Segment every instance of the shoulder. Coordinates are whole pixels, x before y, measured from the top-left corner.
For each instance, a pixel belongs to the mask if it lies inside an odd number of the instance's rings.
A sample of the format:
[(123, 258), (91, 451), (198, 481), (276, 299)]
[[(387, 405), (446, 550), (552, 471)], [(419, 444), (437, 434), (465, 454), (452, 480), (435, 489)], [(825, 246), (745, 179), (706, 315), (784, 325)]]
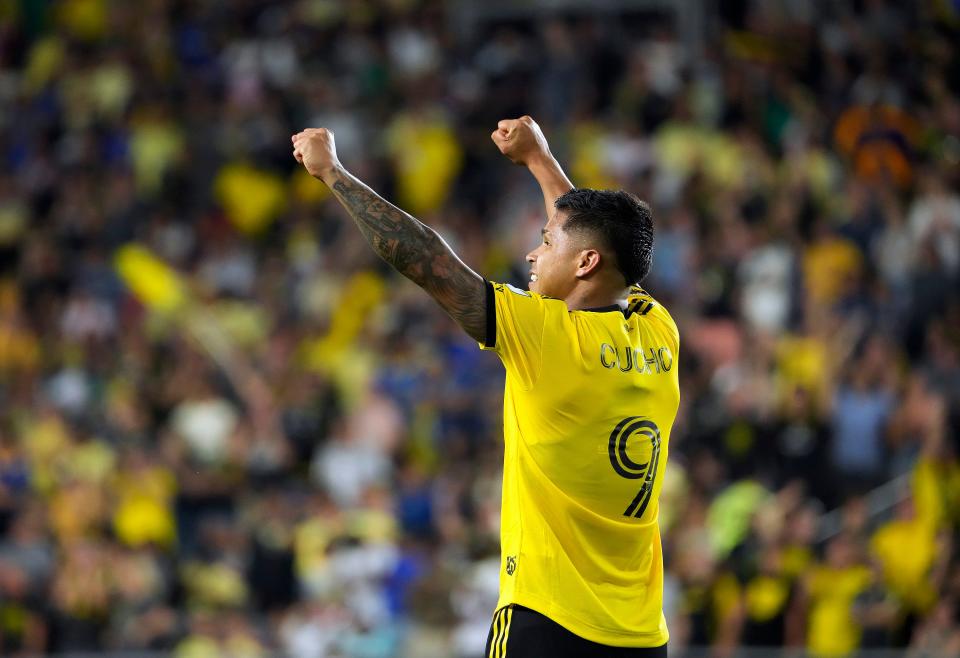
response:
[(510, 292), (516, 295), (533, 299), (542, 300), (561, 301), (554, 298), (532, 291), (528, 289), (520, 288), (509, 283), (490, 281), (490, 283), (496, 292)]
[(493, 289), (496, 294), (513, 303), (541, 307), (545, 312), (550, 311), (567, 310), (566, 303), (562, 300), (544, 295), (525, 289), (520, 288), (508, 283), (503, 283), (491, 282)]
[(634, 286), (628, 298), (628, 309), (634, 314), (638, 315), (645, 321), (660, 323), (679, 345), (679, 332), (675, 321), (665, 306), (654, 298), (649, 292), (639, 286)]

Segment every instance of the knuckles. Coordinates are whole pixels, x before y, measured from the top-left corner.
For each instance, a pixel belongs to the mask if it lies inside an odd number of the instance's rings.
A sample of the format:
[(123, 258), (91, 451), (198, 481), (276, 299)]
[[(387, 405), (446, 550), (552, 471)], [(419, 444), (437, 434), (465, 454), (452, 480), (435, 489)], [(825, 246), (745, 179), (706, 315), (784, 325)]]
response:
[(308, 128), (295, 134), (292, 138), (294, 142), (295, 142), (301, 139), (308, 139), (312, 137), (332, 138), (334, 133), (330, 130), (325, 128)]

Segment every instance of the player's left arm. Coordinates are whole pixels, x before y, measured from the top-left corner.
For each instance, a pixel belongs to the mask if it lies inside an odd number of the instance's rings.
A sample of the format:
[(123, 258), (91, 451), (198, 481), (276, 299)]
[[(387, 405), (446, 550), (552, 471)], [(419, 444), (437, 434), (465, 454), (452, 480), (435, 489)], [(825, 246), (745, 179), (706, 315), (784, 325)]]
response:
[(323, 181), (350, 215), (374, 251), (396, 270), (428, 292), (453, 319), (474, 339), (482, 343), (487, 340), (487, 283), (482, 277), (462, 262), (437, 232), (385, 200), (344, 168), (337, 158), (333, 132), (322, 128), (305, 130), (293, 136), (294, 156), (312, 176)]
[(513, 162), (527, 167), (539, 184), (543, 194), (547, 219), (552, 217), (555, 211), (555, 202), (558, 197), (571, 190), (574, 186), (552, 153), (545, 136), (540, 127), (530, 116), (525, 115), (517, 119), (505, 119), (500, 121), (496, 130), (492, 131), (491, 138), (501, 152)]

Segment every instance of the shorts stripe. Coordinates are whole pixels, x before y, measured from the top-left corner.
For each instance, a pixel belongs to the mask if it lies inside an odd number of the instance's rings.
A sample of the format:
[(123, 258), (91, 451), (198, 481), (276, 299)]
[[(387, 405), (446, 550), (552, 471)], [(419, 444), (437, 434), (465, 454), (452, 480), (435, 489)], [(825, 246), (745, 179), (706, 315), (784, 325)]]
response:
[(506, 609), (502, 609), (497, 612), (494, 618), (494, 629), (493, 638), (491, 642), (488, 658), (500, 658), (499, 650), (499, 646), (501, 631), (505, 629), (505, 625), (501, 625), (504, 613)]
[(509, 630), (512, 619), (513, 611), (512, 607), (508, 607), (506, 610), (506, 617), (502, 640), (502, 649), (499, 655), (499, 658), (506, 658), (506, 654)]

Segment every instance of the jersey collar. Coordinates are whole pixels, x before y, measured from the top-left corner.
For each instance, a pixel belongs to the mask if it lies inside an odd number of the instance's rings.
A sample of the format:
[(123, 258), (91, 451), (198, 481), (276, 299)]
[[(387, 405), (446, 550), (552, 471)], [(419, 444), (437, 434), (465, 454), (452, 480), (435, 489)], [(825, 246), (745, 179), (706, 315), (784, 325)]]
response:
[(616, 304), (612, 304), (604, 306), (591, 308), (581, 309), (585, 311), (596, 312), (609, 312), (618, 311), (622, 313), (626, 319), (628, 317), (633, 313), (634, 308), (634, 304), (632, 303), (637, 295), (646, 295), (645, 291), (638, 285), (633, 285), (631, 288), (631, 293), (628, 299), (628, 303), (626, 308), (620, 306)]
[(616, 304), (612, 304), (606, 306), (582, 309), (582, 310), (592, 312), (609, 312), (618, 311), (624, 313), (626, 316), (626, 309), (623, 308)]
[(609, 311), (622, 311), (624, 308), (616, 304), (609, 304), (606, 306), (598, 306), (594, 308), (586, 308), (581, 310), (587, 311), (591, 311), (595, 313), (605, 313)]

